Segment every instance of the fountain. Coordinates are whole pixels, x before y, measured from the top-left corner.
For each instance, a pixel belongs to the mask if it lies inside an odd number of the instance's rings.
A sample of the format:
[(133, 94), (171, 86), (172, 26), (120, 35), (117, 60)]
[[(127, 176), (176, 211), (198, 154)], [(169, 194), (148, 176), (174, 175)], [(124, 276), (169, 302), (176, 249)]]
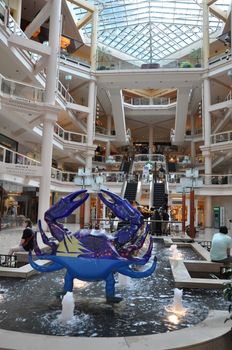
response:
[(62, 302), (62, 312), (60, 316), (59, 315), (59, 320), (62, 322), (66, 322), (72, 320), (72, 319), (74, 315), (75, 301), (74, 303), (73, 293), (71, 292), (67, 292), (64, 296)]
[(187, 309), (183, 307), (182, 300), (183, 290), (181, 289), (175, 288), (174, 291), (174, 296), (172, 305), (165, 307), (166, 311), (171, 312), (173, 313), (181, 316), (185, 316)]
[[(197, 294), (190, 290), (185, 293), (190, 308), (194, 313), (188, 312), (181, 316), (181, 323), (178, 318), (174, 319), (172, 314), (167, 317), (167, 311), (179, 316), (178, 312), (183, 311), (182, 298), (182, 293), (175, 292), (173, 302), (169, 310), (165, 308), (172, 296), (173, 281), (169, 261), (170, 250), (164, 247), (163, 241), (156, 241), (150, 252), (151, 260), (146, 262), (147, 270), (141, 263), (141, 258), (138, 254), (129, 266), (134, 276), (139, 276), (153, 267), (155, 255), (158, 262), (155, 276), (151, 273), (141, 279), (131, 278), (129, 285), (119, 279), (119, 285), (127, 287), (120, 291), (124, 300), (118, 304), (109, 303), (101, 296), (105, 294), (105, 282), (103, 278), (95, 281), (73, 279), (73, 293), (68, 291), (62, 301), (62, 311), (60, 315), (61, 305), (61, 300), (56, 297), (56, 292), (62, 290), (65, 277), (63, 268), (46, 274), (39, 274), (26, 281), (4, 279), (0, 281), (0, 288), (3, 292), (0, 301), (0, 324), (4, 330), (0, 330), (0, 348), (30, 349), (27, 339), (46, 341), (45, 348), (62, 348), (71, 349), (71, 343), (87, 350), (96, 348), (96, 344), (105, 344), (105, 349), (110, 347), (128, 349), (128, 343), (138, 342), (133, 338), (138, 335), (138, 341), (143, 343), (136, 348), (144, 349), (146, 342), (158, 344), (153, 338), (154, 336), (161, 337), (164, 332), (162, 340), (163, 349), (157, 345), (156, 350), (164, 349), (165, 340), (174, 346), (171, 333), (186, 328), (186, 332), (191, 331), (189, 325), (196, 325), (206, 319), (210, 309), (215, 309), (227, 310), (227, 304), (224, 300), (220, 291), (202, 291)], [(58, 269), (58, 264), (61, 260), (69, 262), (76, 259), (76, 251), (80, 246), (71, 247), (71, 242), (75, 239), (75, 234), (60, 243), (68, 243), (64, 254), (64, 246), (59, 245), (57, 260), (55, 254), (49, 256), (53, 258), (53, 266)], [(181, 258), (176, 247), (171, 247), (172, 258), (177, 260)], [(22, 344), (17, 343), (19, 332), (23, 332)], [(185, 349), (188, 349), (187, 344), (189, 338), (194, 339), (186, 335)], [(136, 238), (136, 243), (140, 243), (141, 235)], [(92, 269), (95, 269), (96, 261), (93, 261)], [(51, 250), (57, 248), (51, 244)], [(99, 238), (96, 231), (94, 237)], [(171, 349), (167, 344), (165, 349)], [(194, 255), (194, 251), (187, 254)], [(51, 337), (42, 337), (47, 334)], [(92, 337), (97, 338), (90, 342)], [(123, 263), (128, 259), (123, 258)], [(136, 263), (139, 270), (135, 269)], [(100, 233), (101, 239), (104, 233)], [(38, 246), (36, 251), (40, 253)], [(146, 254), (147, 248), (142, 254)], [(67, 336), (71, 338), (70, 343)], [(89, 343), (90, 346), (83, 345)]]
[(182, 254), (178, 251), (177, 246), (178, 245), (172, 244), (169, 249), (172, 253), (172, 257), (171, 255), (170, 259), (177, 260), (181, 260), (182, 258)]

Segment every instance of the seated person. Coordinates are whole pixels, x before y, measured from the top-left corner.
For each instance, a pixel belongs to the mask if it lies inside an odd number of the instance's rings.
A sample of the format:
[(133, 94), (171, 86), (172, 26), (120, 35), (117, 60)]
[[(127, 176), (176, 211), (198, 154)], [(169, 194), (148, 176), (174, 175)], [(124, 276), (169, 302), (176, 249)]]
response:
[(25, 228), (23, 231), (23, 232), (19, 245), (14, 247), (9, 250), (8, 255), (14, 255), (14, 253), (19, 252), (27, 252), (33, 250), (34, 242), (34, 232), (32, 229), (32, 223), (30, 219), (26, 219), (25, 222)]
[(232, 247), (232, 238), (228, 236), (227, 237), (228, 230), (226, 226), (221, 226), (219, 232), (220, 233), (215, 233), (212, 239), (212, 243), (210, 253), (211, 261), (215, 262), (219, 262), (229, 264), (227, 263), (232, 263), (232, 257), (230, 254), (230, 250)]

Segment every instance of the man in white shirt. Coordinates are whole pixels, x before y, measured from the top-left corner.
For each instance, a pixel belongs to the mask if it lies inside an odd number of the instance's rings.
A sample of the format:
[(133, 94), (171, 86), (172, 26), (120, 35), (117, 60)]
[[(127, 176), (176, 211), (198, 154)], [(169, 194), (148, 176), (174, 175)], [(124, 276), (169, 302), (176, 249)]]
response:
[(220, 233), (215, 233), (213, 237), (212, 242), (210, 253), (211, 261), (217, 262), (228, 263), (232, 263), (232, 257), (230, 254), (230, 250), (232, 247), (232, 238), (228, 236), (227, 237), (228, 230), (226, 226), (221, 226), (219, 232)]

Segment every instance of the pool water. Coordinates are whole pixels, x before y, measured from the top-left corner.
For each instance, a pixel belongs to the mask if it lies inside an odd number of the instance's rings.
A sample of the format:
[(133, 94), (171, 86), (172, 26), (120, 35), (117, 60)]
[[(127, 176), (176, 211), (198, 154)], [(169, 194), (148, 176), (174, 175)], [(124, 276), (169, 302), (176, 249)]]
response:
[[(166, 311), (165, 307), (173, 303), (174, 285), (169, 262), (170, 250), (164, 246), (161, 240), (154, 241), (153, 255), (157, 256), (157, 268), (152, 276), (142, 279), (127, 279), (126, 284), (121, 282), (116, 274), (116, 295), (123, 297), (123, 302), (113, 305), (105, 304), (105, 282), (86, 283), (76, 281), (74, 290), (74, 294), (76, 302), (74, 316), (71, 321), (63, 323), (58, 320), (61, 313), (61, 299), (57, 297), (57, 292), (61, 292), (63, 288), (64, 269), (58, 272), (38, 274), (29, 280), (7, 279), (0, 279), (0, 327), (4, 329), (25, 332), (42, 334), (95, 337), (112, 337), (163, 333), (193, 326), (206, 318), (210, 309), (228, 310), (228, 302), (224, 301), (222, 290), (187, 289), (183, 291), (183, 306), (188, 310), (184, 316), (178, 316)], [(195, 259), (195, 253), (190, 249), (181, 250), (185, 259)]]

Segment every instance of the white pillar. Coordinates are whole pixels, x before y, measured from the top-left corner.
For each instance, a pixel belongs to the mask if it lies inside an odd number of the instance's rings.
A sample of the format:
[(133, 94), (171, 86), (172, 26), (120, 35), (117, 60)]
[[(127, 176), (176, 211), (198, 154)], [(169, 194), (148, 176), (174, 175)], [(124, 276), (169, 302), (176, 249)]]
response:
[(153, 147), (154, 133), (154, 129), (151, 125), (149, 128), (149, 154), (153, 154)]
[(205, 197), (204, 213), (205, 223), (205, 228), (212, 228), (212, 197), (210, 196), (209, 196)]
[[(89, 147), (93, 147), (93, 141), (95, 133), (95, 126), (96, 104), (96, 84), (94, 80), (91, 80), (89, 84), (88, 104), (89, 110), (87, 121), (87, 144)], [(93, 152), (91, 149), (87, 151), (86, 156), (86, 169), (90, 170), (91, 173), (92, 171), (92, 162)], [(87, 225), (90, 221), (90, 198), (88, 198), (88, 199), (85, 203), (85, 216), (84, 221)]]
[(53, 140), (54, 124), (57, 119), (57, 114), (55, 105), (57, 81), (58, 61), (58, 56), (60, 44), (60, 35), (61, 13), (61, 4), (62, 0), (53, 0), (51, 3), (51, 8), (49, 30), (49, 44), (51, 48), (51, 53), (48, 60), (46, 82), (46, 91), (45, 100), (48, 105), (54, 105), (54, 112), (47, 112), (44, 117), (43, 124), (43, 132), (41, 152), (41, 164), (43, 168), (43, 174), (40, 181), (39, 201), (38, 218), (43, 221), (45, 211), (49, 208), (50, 204), (50, 193), (51, 171), (52, 160)]
[(208, 68), (209, 50), (209, 12), (208, 5), (206, 0), (204, 0), (203, 2), (202, 0), (203, 14), (203, 41), (202, 45), (203, 59), (203, 66), (204, 68)]
[(56, 116), (52, 112), (50, 115), (47, 113), (43, 121), (43, 134), (42, 138), (41, 157), (41, 163), (43, 170), (43, 174), (40, 181), (39, 198), (38, 219), (42, 220), (43, 224), (44, 224), (43, 220), (45, 211), (50, 207), (50, 189), (51, 175), (52, 153), (52, 145), (53, 139), (54, 123), (56, 120)]
[(15, 12), (14, 13), (14, 18), (16, 22), (20, 27), (21, 23), (21, 19), (22, 5), (22, 0), (12, 1), (12, 0), (9, 2), (9, 6), (13, 8)]
[[(112, 116), (111, 115), (107, 115), (107, 135), (110, 136), (111, 136), (112, 119)], [(111, 144), (109, 140), (106, 143), (106, 159), (108, 158), (110, 154), (110, 150)]]
[[(93, 141), (95, 133), (95, 126), (96, 106), (96, 85), (95, 81), (91, 80), (89, 84), (88, 103), (89, 111), (87, 121), (87, 142), (88, 146), (92, 147), (93, 145)], [(92, 152), (87, 152), (86, 163), (86, 168), (92, 171)]]
[(91, 50), (90, 54), (91, 70), (95, 71), (96, 69), (96, 62), (97, 44), (97, 39), (98, 21), (98, 12), (96, 8), (92, 16), (92, 25), (91, 42)]
[(194, 116), (195, 115), (191, 114), (191, 154), (192, 164), (194, 165), (196, 161), (196, 157), (195, 144), (194, 140), (195, 130)]

